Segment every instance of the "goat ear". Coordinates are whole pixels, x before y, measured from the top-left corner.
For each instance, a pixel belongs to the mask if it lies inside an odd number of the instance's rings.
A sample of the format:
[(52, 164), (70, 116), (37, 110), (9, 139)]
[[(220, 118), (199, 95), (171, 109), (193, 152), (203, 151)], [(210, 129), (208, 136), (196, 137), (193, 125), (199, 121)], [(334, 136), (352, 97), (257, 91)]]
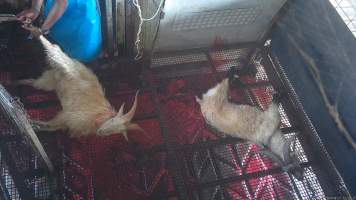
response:
[(135, 123), (131, 123), (127, 125), (127, 130), (137, 130), (142, 132), (146, 132), (137, 124)]
[[(229, 81), (227, 78), (225, 79), (221, 82), (218, 84), (218, 93), (223, 94), (228, 92), (229, 86)], [(224, 93), (221, 93), (222, 92)]]
[(200, 104), (202, 100), (197, 96), (195, 96), (195, 98), (196, 102)]
[(225, 88), (229, 87), (229, 81), (227, 77), (226, 79), (225, 79), (219, 84), (220, 88)]
[(127, 125), (127, 130), (137, 130), (142, 132), (147, 138), (151, 139), (151, 138), (144, 129), (141, 128), (138, 124), (134, 123), (131, 123)]

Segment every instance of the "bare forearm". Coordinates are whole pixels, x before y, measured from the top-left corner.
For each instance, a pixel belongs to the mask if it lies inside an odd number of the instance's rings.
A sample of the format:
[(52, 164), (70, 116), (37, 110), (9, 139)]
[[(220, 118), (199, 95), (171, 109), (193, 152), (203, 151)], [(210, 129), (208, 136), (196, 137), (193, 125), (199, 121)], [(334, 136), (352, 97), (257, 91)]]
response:
[(40, 12), (41, 7), (43, 3), (43, 0), (32, 0), (32, 4), (31, 8), (39, 12)]
[(41, 28), (44, 30), (49, 30), (59, 19), (62, 16), (66, 9), (68, 4), (68, 1), (66, 0), (57, 0), (55, 4), (53, 6), (46, 19)]

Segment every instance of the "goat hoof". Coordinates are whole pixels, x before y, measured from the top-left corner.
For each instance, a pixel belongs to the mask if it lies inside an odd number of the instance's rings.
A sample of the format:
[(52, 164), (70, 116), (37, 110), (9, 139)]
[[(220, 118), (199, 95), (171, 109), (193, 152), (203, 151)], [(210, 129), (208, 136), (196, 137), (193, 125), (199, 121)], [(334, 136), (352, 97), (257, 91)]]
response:
[(40, 131), (41, 130), (41, 126), (39, 124), (33, 123), (31, 121), (31, 125), (35, 132), (36, 131)]
[(49, 127), (48, 126), (48, 124), (47, 126), (44, 122), (33, 120), (30, 121), (30, 122), (32, 126), (32, 127), (35, 131), (39, 131), (44, 130)]

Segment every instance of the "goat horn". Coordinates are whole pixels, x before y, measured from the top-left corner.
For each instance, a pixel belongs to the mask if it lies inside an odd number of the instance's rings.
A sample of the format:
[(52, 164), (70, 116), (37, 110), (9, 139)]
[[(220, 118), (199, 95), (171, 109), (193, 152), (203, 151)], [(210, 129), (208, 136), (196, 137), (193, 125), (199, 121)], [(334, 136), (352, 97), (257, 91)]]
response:
[(137, 104), (137, 98), (139, 91), (136, 92), (136, 93), (134, 102), (132, 107), (129, 112), (124, 115), (123, 118), (124, 122), (130, 122), (134, 116), (136, 110)]
[(123, 103), (120, 108), (118, 112), (118, 116), (122, 116), (123, 114), (125, 103)]

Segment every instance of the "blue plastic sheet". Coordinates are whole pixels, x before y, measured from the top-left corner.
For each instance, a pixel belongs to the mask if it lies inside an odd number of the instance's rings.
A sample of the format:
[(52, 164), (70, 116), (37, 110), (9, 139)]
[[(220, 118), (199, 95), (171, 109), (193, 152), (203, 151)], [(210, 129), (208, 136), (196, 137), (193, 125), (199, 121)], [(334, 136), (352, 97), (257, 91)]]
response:
[[(98, 57), (101, 51), (102, 45), (101, 23), (100, 18), (100, 8), (96, 0), (68, 0), (68, 7), (63, 15), (55, 24), (50, 30), (50, 35), (61, 47), (68, 55), (74, 58), (84, 62), (88, 62), (93, 60)], [(46, 16), (48, 15), (56, 0), (47, 0), (44, 11)]]

